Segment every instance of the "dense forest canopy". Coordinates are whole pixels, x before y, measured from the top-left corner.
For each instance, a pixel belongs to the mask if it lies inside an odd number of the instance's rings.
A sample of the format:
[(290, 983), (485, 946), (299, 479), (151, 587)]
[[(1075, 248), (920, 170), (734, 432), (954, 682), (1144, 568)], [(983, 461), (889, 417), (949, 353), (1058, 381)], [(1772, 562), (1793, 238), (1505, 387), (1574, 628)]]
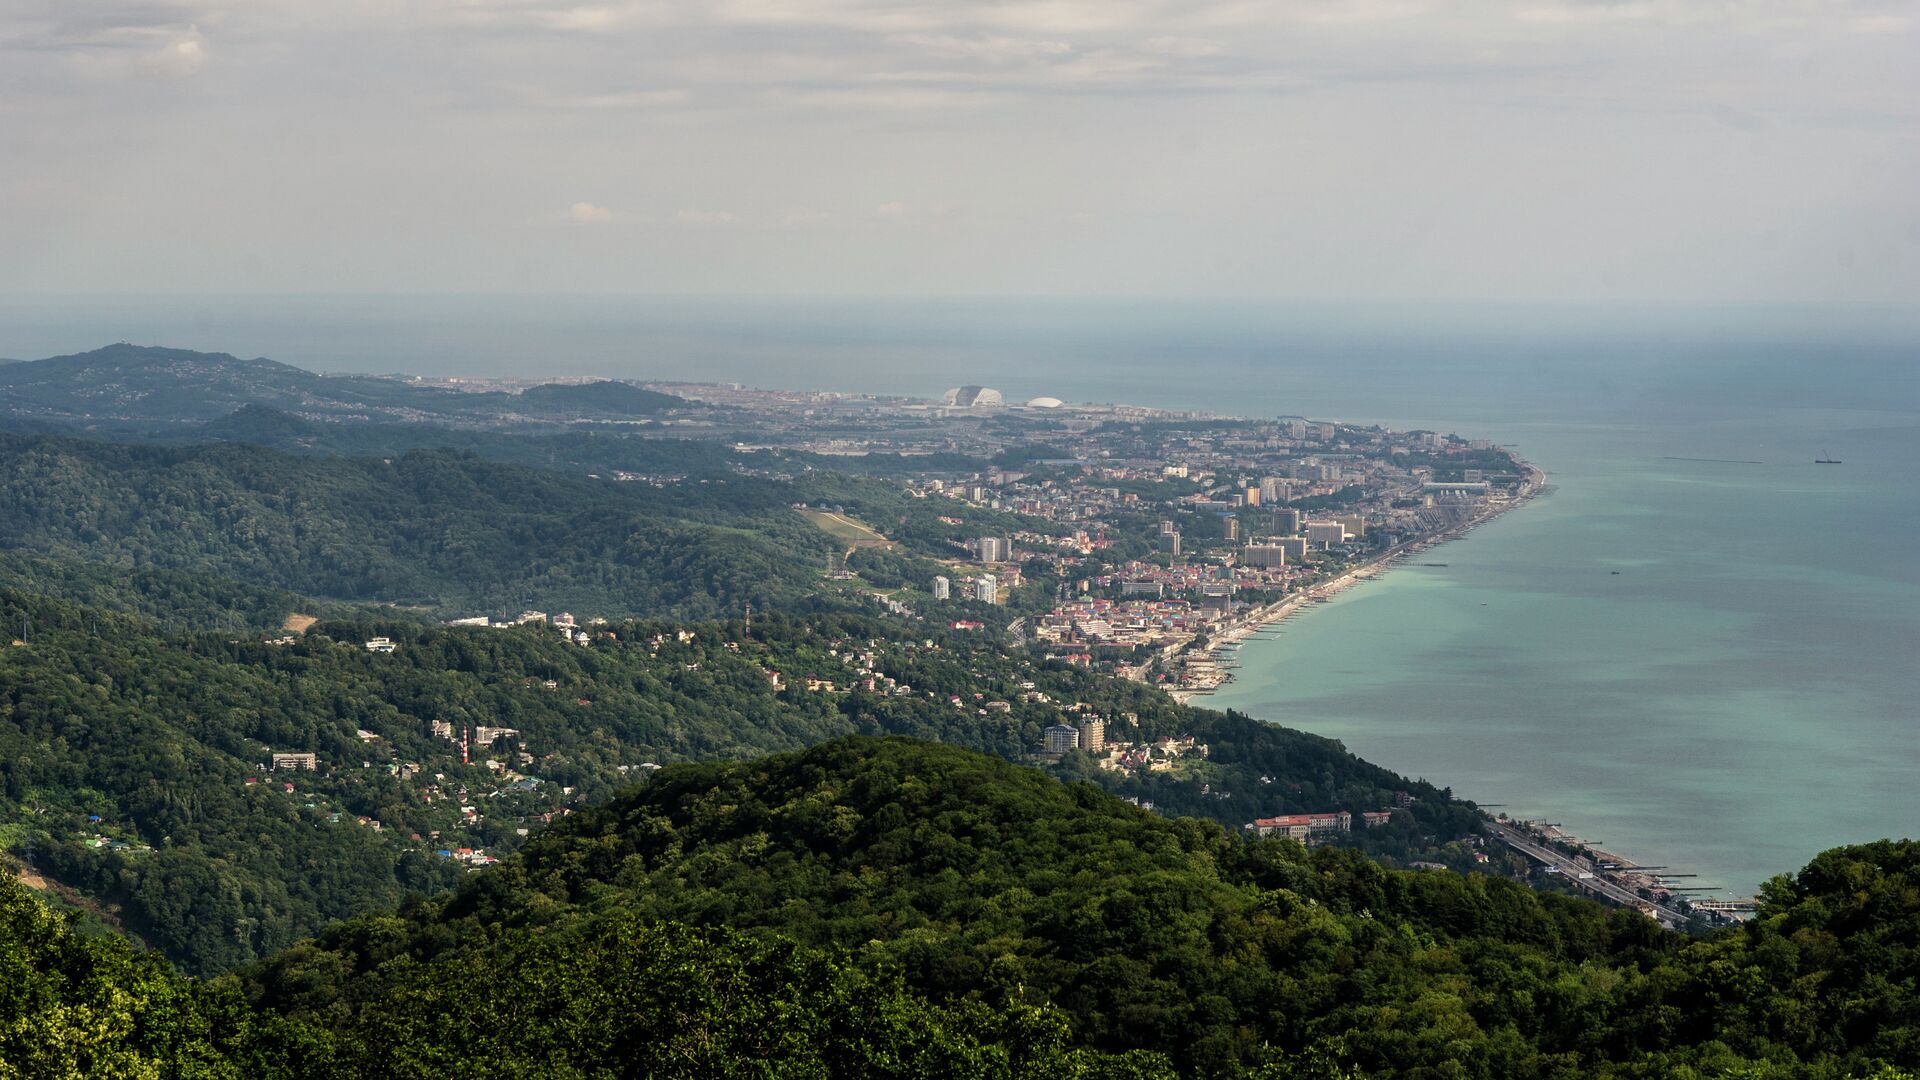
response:
[(520, 404), (526, 408), (565, 415), (624, 417), (652, 415), (689, 405), (685, 399), (616, 381), (602, 380), (575, 384), (553, 383), (531, 387), (520, 394)]
[(430, 419), (459, 426), (492, 423), (507, 418), (526, 420), (652, 416), (693, 405), (683, 399), (616, 381), (541, 384), (516, 395), (502, 390), (468, 391), (421, 385), (398, 378), (358, 375), (324, 375), (263, 358), (244, 359), (227, 354), (117, 343), (90, 352), (0, 365), (0, 417), (104, 432), (167, 432), (214, 420), (240, 408), (259, 407), (287, 410), (349, 423)]
[(10, 416), (108, 427), (169, 426), (213, 419), (243, 405), (256, 404), (340, 412), (364, 417), (369, 411), (457, 413), (469, 410), (478, 400), (454, 391), (412, 386), (399, 380), (359, 376), (326, 376), (264, 358), (244, 359), (227, 354), (117, 343), (90, 352), (0, 365), (0, 411)]
[[(1695, 941), (1660, 929), (1640, 915), (1528, 890), (1499, 878), (1385, 869), (1348, 850), (1244, 841), (1204, 822), (1160, 819), (1084, 786), (1063, 784), (971, 751), (904, 740), (847, 739), (750, 763), (676, 766), (618, 800), (553, 827), (525, 852), (451, 894), (360, 919), (249, 970), (240, 978), (247, 999), (278, 1021), (309, 1025), (338, 1046), (364, 1045), (370, 1033), (406, 1032), (395, 1051), (435, 1060), (431, 1016), (441, 1001), (457, 1016), (498, 1000), (503, 976), (541, 975), (500, 1007), (533, 1023), (527, 1044), (578, 1063), (599, 1039), (545, 1042), (550, 1007), (528, 997), (575, 972), (566, 985), (603, 989), (570, 1003), (567, 1024), (590, 1033), (616, 1021), (620, 1004), (592, 978), (609, 938), (643, 927), (730, 926), (739, 935), (712, 940), (788, 949), (794, 942), (836, 960), (859, 983), (903, 993), (932, 1011), (932, 1025), (909, 1039), (940, 1043), (943, 1015), (1063, 1014), (1067, 1042), (1151, 1075), (1168, 1063), (1185, 1075), (1466, 1077), (1895, 1076), (1915, 1063), (1916, 928), (1920, 928), (1920, 845), (1880, 842), (1823, 854), (1796, 877), (1777, 879), (1754, 922)], [(554, 964), (562, 951), (585, 950), (578, 967)]]
[(1910, 1080), (1916, 1060), (1916, 937), (1920, 935), (1920, 844), (1883, 842), (1835, 850), (1770, 885), (1751, 924), (1691, 940), (1636, 916), (1486, 877), (1383, 869), (1355, 853), (1276, 840), (1246, 843), (1200, 821), (1161, 819), (1095, 792), (954, 747), (857, 737), (749, 763), (674, 766), (634, 792), (549, 830), (519, 856), (448, 893), (349, 921), (238, 975), (187, 981), (114, 939), (91, 938), (0, 877), (0, 1062), (15, 1075), (402, 1076), (528, 1075), (1161, 1077), (1864, 1077)]
[(742, 476), (664, 487), (497, 464), (446, 451), (418, 451), (385, 460), (292, 456), (240, 445), (169, 448), (104, 444), (55, 438), (0, 436), (0, 544), (27, 552), (138, 569), (165, 569), (220, 576), (322, 598), (415, 605), (456, 614), (517, 611), (534, 602), (607, 614), (718, 615), (752, 601), (763, 608), (806, 598), (831, 540), (788, 511), (787, 490)]

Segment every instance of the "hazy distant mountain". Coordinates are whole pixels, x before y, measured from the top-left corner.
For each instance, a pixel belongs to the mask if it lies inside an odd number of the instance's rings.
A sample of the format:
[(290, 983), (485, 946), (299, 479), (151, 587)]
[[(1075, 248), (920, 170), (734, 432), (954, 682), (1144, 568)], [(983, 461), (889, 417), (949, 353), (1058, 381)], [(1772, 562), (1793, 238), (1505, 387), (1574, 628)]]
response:
[(511, 421), (652, 415), (687, 403), (680, 399), (616, 382), (538, 386), (524, 394), (474, 393), (419, 386), (393, 378), (359, 375), (323, 375), (271, 360), (122, 343), (84, 353), (0, 365), (0, 415), (11, 428), (160, 429), (215, 420), (248, 406), (265, 407), (309, 419), (480, 424)]
[(241, 359), (229, 354), (118, 344), (89, 352), (10, 364), (0, 371), (0, 401), (9, 415), (50, 420), (164, 423), (207, 421), (253, 403), (309, 412), (381, 414), (458, 409), (463, 394), (413, 387), (395, 380), (363, 376), (324, 376), (263, 358)]
[(529, 388), (519, 398), (528, 411), (542, 414), (565, 413), (604, 417), (652, 415), (689, 404), (684, 399), (615, 381), (598, 381), (582, 384), (546, 384)]

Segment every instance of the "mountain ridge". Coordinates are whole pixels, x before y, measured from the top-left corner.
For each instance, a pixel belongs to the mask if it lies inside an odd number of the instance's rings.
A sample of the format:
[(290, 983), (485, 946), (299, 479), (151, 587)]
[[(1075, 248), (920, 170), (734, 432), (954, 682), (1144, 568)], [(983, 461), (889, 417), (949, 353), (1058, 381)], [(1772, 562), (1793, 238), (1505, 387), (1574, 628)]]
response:
[(477, 425), (651, 416), (692, 405), (685, 400), (616, 381), (542, 384), (517, 395), (497, 390), (472, 392), (414, 384), (397, 378), (356, 374), (322, 374), (276, 360), (121, 342), (89, 351), (33, 360), (17, 360), (0, 367), (0, 415), (84, 428), (175, 430), (184, 425), (206, 423), (253, 405), (316, 417)]

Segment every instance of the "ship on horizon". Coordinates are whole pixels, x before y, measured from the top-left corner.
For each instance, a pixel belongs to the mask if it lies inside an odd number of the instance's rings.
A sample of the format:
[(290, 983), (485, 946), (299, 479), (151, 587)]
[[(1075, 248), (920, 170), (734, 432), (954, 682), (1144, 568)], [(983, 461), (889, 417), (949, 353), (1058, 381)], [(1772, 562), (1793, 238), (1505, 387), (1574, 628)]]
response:
[(1831, 452), (1823, 451), (1821, 456), (1815, 459), (1813, 463), (1820, 464), (1839, 464), (1843, 463), (1841, 460), (1832, 456)]

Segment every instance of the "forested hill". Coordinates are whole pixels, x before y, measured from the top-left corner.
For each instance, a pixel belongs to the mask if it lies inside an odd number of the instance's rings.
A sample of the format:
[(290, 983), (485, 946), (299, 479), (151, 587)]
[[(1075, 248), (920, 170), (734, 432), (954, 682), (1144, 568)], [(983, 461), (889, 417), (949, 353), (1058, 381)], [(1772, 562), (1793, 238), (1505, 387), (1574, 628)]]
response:
[(1912, 1080), (1919, 1059), (1916, 945), (1920, 940), (1920, 844), (1883, 842), (1825, 852), (1798, 875), (1770, 883), (1754, 922), (1698, 940), (1671, 935), (1638, 916), (1484, 877), (1385, 870), (1349, 852), (1273, 840), (1244, 843), (1203, 822), (1157, 819), (1082, 786), (1065, 786), (978, 754), (903, 740), (848, 739), (747, 764), (671, 767), (646, 787), (550, 830), (526, 853), (444, 895), (345, 923), (235, 977), (185, 981), (113, 940), (86, 940), (0, 876), (0, 1064), (22, 1076), (405, 1077), (561, 1076), (744, 1077), (782, 1076), (1099, 1078), (1256, 1077), (1266, 1080), (1560, 1080), (1573, 1077)]
[(846, 957), (711, 929), (649, 924), (619, 915), (574, 923), (567, 933), (503, 932), (487, 948), (431, 967), (425, 978), (338, 1022), (290, 1018), (250, 1005), (234, 981), (198, 982), (173, 976), (152, 954), (133, 955), (118, 941), (84, 938), (0, 871), (0, 1074), (12, 1077), (204, 1077), (225, 1080), (359, 1080), (363, 1078), (648, 1077), (669, 1080), (786, 1077), (1015, 1080), (1147, 1080), (1173, 1074), (1147, 1055), (1108, 1056), (1072, 1046), (1070, 1026), (1061, 1010), (1015, 1003), (937, 1005), (899, 985), (853, 969)]
[(518, 396), (521, 409), (542, 414), (576, 415), (590, 417), (632, 417), (652, 415), (687, 406), (685, 399), (611, 380), (571, 384), (544, 384), (528, 388)]
[[(503, 631), (327, 621), (285, 645), (222, 634), (165, 634), (142, 620), (0, 592), (0, 621), (29, 629), (0, 652), (0, 843), (66, 894), (202, 972), (284, 950), (236, 981), (192, 982), (61, 929), (10, 885), (0, 885), (0, 1060), (34, 1074), (108, 1075), (159, 1062), (167, 1072), (243, 1076), (632, 1074), (635, 1051), (653, 1076), (763, 1075), (769, 1061), (822, 1075), (1430, 1077), (1853, 1077), (1920, 1061), (1915, 1025), (1920, 927), (1920, 847), (1903, 841), (1843, 849), (1768, 887), (1756, 922), (1696, 942), (1665, 932), (1637, 914), (1536, 892), (1492, 875), (1389, 870), (1352, 849), (1245, 840), (1230, 815), (1376, 806), (1404, 791), (1412, 804), (1353, 839), (1395, 859), (1473, 816), (1441, 792), (1365, 764), (1325, 739), (1176, 705), (1160, 693), (953, 636), (897, 642), (879, 621), (832, 614), (725, 624), (611, 623), (584, 648), (539, 625)], [(1155, 778), (1163, 800), (1184, 792), (1221, 820), (1162, 819), (1101, 792), (961, 747), (1022, 754), (1067, 708), (1114, 716), (1132, 738), (1189, 731), (1212, 745), (1193, 767)], [(315, 768), (263, 769), (273, 752), (311, 752)], [(447, 733), (506, 723), (465, 755)], [(952, 745), (847, 734), (932, 736)]]
[(789, 491), (775, 483), (736, 476), (662, 487), (487, 462), (450, 451), (419, 451), (388, 459), (315, 458), (238, 445), (167, 448), (96, 443), (54, 437), (0, 436), (0, 547), (126, 567), (191, 571), (329, 599), (415, 606), (457, 614), (510, 613), (531, 605), (606, 614), (712, 616), (755, 605), (797, 604), (812, 592), (831, 540), (788, 510)]
[[(1920, 1064), (1915, 944), (1920, 922), (1920, 844), (1884, 842), (1822, 854), (1796, 881), (1776, 880), (1753, 924), (1695, 941), (1661, 930), (1640, 915), (1531, 891), (1502, 879), (1382, 869), (1354, 853), (1278, 840), (1247, 843), (1206, 822), (1161, 819), (1094, 791), (959, 749), (901, 740), (850, 739), (751, 763), (673, 767), (621, 800), (575, 817), (537, 837), (522, 855), (445, 896), (344, 925), (245, 974), (248, 997), (273, 1011), (319, 1025), (344, 1044), (392, 1029), (391, 1010), (420, 1016), (423, 995), (446, 1022), (409, 1028), (425, 1041), (476, 1016), (525, 1018), (530, 1045), (551, 1046), (539, 994), (499, 977), (498, 954), (603, 940), (609, 926), (691, 923), (739, 929), (762, 941), (820, 947), (884, 986), (896, 979), (941, 1008), (1044, 1006), (1066, 1011), (1075, 1043), (1105, 1052), (1144, 1051), (1189, 1075), (1310, 1077), (1867, 1076), (1880, 1066)], [(616, 1021), (577, 1017), (589, 1033)]]
[(249, 403), (312, 411), (396, 414), (402, 410), (431, 412), (466, 411), (465, 395), (456, 392), (413, 387), (398, 380), (359, 376), (328, 377), (263, 358), (243, 359), (231, 355), (119, 343), (88, 352), (0, 366), (0, 399), (8, 415), (69, 423), (112, 425), (137, 424), (172, 425), (210, 420)]
[[(301, 453), (348, 457), (396, 456), (419, 449), (453, 450), (497, 462), (557, 469), (574, 473), (634, 473), (649, 477), (710, 477), (731, 475), (760, 463), (763, 456), (738, 453), (724, 443), (705, 440), (653, 438), (600, 430), (582, 430), (559, 433), (513, 433), (450, 427), (426, 423), (342, 423), (310, 420), (268, 406), (250, 405), (207, 423), (174, 433), (180, 442), (236, 442)], [(764, 465), (798, 469), (806, 464), (804, 455), (786, 455)]]
[[(171, 633), (139, 620), (0, 589), (0, 624), (22, 637), (0, 651), (0, 850), (25, 860), (194, 972), (215, 971), (283, 947), (329, 921), (393, 903), (407, 889), (431, 890), (454, 878), (461, 848), (506, 855), (550, 819), (611, 795), (656, 763), (752, 757), (857, 733), (912, 734), (1011, 757), (1027, 755), (1069, 703), (1133, 718), (1129, 739), (1192, 734), (1215, 741), (1212, 759), (1157, 777), (1155, 793), (1171, 802), (1184, 792), (1224, 816), (1381, 807), (1403, 790), (1416, 800), (1389, 825), (1354, 834), (1356, 842), (1388, 858), (1447, 858), (1428, 838), (1468, 837), (1478, 825), (1474, 811), (1307, 734), (1179, 706), (1155, 690), (1050, 667), (982, 641), (887, 642), (885, 623), (844, 615), (759, 618), (750, 639), (734, 624), (613, 623), (594, 630), (585, 648), (542, 624), (513, 629), (431, 628), (407, 621), (322, 623), (276, 644), (228, 633)], [(1239, 786), (1238, 805), (1197, 796), (1203, 784)], [(313, 754), (313, 768), (272, 769), (273, 753)], [(1016, 702), (1004, 712), (979, 707), (978, 692), (1005, 693)], [(889, 672), (890, 685), (864, 684), (859, 668)], [(373, 637), (388, 637), (392, 653), (364, 648)]]
[(247, 405), (269, 407), (312, 417), (357, 422), (373, 421), (471, 424), (534, 420), (642, 417), (691, 406), (686, 400), (617, 382), (541, 385), (519, 395), (496, 391), (468, 392), (416, 385), (401, 379), (359, 375), (323, 375), (263, 358), (245, 359), (226, 354), (119, 343), (83, 353), (0, 365), (0, 417), (36, 430), (52, 429), (165, 432), (216, 419)]
[[(0, 551), (0, 588), (77, 603), (95, 611), (139, 615), (155, 623), (179, 629), (262, 630), (280, 628), (291, 615), (302, 614), (313, 616), (345, 614), (350, 608), (315, 601), (284, 589), (246, 585), (206, 574), (151, 568), (136, 569), (93, 562), (54, 558), (13, 551)], [(23, 628), (17, 625), (0, 628), (19, 637)]]

